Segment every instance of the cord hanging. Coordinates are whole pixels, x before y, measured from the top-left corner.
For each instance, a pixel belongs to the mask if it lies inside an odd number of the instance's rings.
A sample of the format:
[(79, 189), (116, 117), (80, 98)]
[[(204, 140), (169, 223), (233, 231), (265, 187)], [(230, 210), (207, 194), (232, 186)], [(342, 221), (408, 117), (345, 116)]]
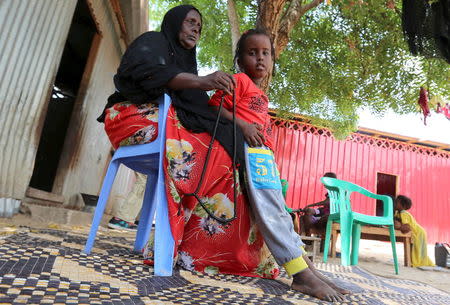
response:
[[(236, 102), (235, 91), (233, 90), (233, 132), (233, 153), (232, 158), (233, 178), (234, 198), (233, 217), (229, 218), (229, 219), (218, 217), (206, 207), (205, 203), (201, 199), (198, 194), (199, 191), (204, 181), (204, 177), (209, 161), (213, 145), (215, 140), (218, 124), (220, 120), (220, 116), (223, 105), (225, 94), (222, 96), (218, 111), (217, 117), (215, 123), (211, 140), (209, 144), (207, 153), (198, 185), (193, 193), (184, 194), (187, 196), (194, 196), (202, 207), (210, 217), (218, 222), (223, 225), (227, 225), (232, 221), (236, 219), (237, 192), (236, 169), (236, 143), (237, 139), (236, 132)], [(180, 216), (181, 204), (180, 202), (178, 213)]]

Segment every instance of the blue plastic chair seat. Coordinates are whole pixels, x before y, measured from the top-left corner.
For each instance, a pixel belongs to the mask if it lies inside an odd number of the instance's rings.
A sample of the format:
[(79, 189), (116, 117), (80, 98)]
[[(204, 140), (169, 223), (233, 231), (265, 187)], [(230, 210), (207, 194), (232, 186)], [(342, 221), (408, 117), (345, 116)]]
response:
[(135, 251), (142, 252), (149, 238), (156, 210), (155, 229), (154, 256), (154, 274), (160, 276), (172, 276), (174, 248), (174, 240), (171, 232), (168, 214), (168, 208), (164, 182), (164, 174), (163, 165), (165, 146), (166, 123), (167, 115), (170, 105), (170, 99), (166, 94), (159, 99), (158, 137), (153, 142), (146, 144), (134, 145), (119, 147), (115, 153), (109, 165), (102, 187), (89, 234), (84, 251), (86, 254), (90, 254), (106, 205), (112, 186), (120, 164), (122, 164), (131, 169), (137, 172), (147, 175), (147, 180), (145, 193), (134, 248)]

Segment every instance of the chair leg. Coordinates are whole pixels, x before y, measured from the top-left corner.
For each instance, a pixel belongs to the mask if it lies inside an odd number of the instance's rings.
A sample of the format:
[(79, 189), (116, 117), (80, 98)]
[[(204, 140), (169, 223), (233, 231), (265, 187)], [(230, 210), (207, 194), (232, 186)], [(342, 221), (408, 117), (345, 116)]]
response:
[(397, 256), (396, 247), (396, 241), (394, 225), (390, 225), (389, 228), (390, 233), (390, 237), (392, 248), (394, 263), (395, 270), (395, 274), (399, 275), (399, 269)]
[(155, 261), (155, 276), (171, 276), (173, 267), (174, 251), (175, 244), (171, 230), (169, 219), (167, 199), (165, 190), (163, 173), (160, 171), (157, 187), (157, 208), (156, 218), (155, 237), (155, 245), (154, 249)]
[(349, 266), (350, 264), (350, 256), (351, 238), (353, 221), (347, 216), (342, 214), (344, 214), (345, 213), (341, 213), (340, 223), (341, 243), (341, 264), (344, 266)]
[(91, 226), (89, 235), (85, 245), (84, 253), (89, 255), (94, 244), (96, 235), (103, 215), (112, 186), (120, 164), (116, 161), (112, 161), (109, 166), (105, 177), (103, 183), (99, 198), (97, 204), (94, 214)]
[(330, 220), (327, 221), (326, 230), (325, 241), (324, 245), (323, 258), (323, 262), (327, 263), (329, 249), (331, 236), (332, 223), (334, 223)]
[(353, 226), (352, 238), (351, 257), (351, 265), (357, 265), (358, 263), (359, 245), (361, 233), (361, 225), (356, 223), (354, 223)]
[(156, 205), (157, 201), (155, 198), (157, 192), (155, 190), (155, 186), (157, 182), (157, 174), (155, 173), (147, 176), (146, 188), (143, 201), (139, 223), (134, 246), (134, 252), (142, 252), (147, 243), (148, 242), (154, 218)]

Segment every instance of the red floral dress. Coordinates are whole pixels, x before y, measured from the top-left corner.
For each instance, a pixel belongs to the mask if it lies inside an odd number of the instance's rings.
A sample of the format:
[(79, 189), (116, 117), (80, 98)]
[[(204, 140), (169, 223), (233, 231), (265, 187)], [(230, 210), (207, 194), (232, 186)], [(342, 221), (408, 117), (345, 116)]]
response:
[[(193, 133), (185, 129), (177, 118), (175, 108), (171, 106), (168, 114), (166, 130), (166, 155), (164, 165), (170, 222), (177, 248), (178, 264), (187, 269), (213, 274), (222, 273), (259, 277), (274, 278), (279, 274), (278, 266), (266, 246), (256, 224), (251, 216), (247, 199), (238, 186), (238, 202), (234, 203), (232, 160), (221, 145), (215, 141), (210, 159), (199, 195), (208, 208), (215, 216), (229, 218), (233, 217), (235, 203), (237, 218), (226, 226), (220, 224), (209, 216), (193, 196), (184, 196), (195, 191), (199, 182), (211, 136), (207, 133)], [(119, 103), (107, 110), (105, 129), (112, 143), (119, 146), (149, 142), (149, 137), (153, 141), (156, 136), (147, 137), (131, 133), (147, 129), (140, 124), (145, 123), (139, 113), (139, 105), (132, 108), (126, 103)], [(157, 119), (152, 116), (147, 125), (157, 130)], [(112, 124), (116, 119), (120, 120)]]
[(158, 134), (158, 113), (159, 109), (157, 104), (150, 103), (137, 105), (127, 102), (122, 102), (114, 105), (106, 110), (105, 123), (105, 130), (115, 150), (120, 146), (149, 143), (155, 140)]

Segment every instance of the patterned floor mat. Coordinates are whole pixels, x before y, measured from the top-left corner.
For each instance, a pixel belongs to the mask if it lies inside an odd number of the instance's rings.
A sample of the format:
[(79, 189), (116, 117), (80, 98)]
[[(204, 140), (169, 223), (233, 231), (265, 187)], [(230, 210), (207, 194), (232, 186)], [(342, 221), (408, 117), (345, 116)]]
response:
[[(172, 277), (154, 277), (152, 267), (143, 265), (140, 255), (132, 253), (131, 247), (134, 240), (122, 237), (99, 236), (91, 256), (80, 253), (87, 237), (80, 233), (49, 229), (32, 229), (22, 228), (19, 233), (0, 237), (0, 304), (156, 304), (160, 305), (177, 304), (206, 304), (217, 305), (241, 304), (245, 305), (254, 304), (280, 305), (289, 304), (330, 304), (296, 292), (289, 289), (290, 279), (284, 274), (277, 280), (271, 280), (225, 275), (211, 275), (176, 269)], [(353, 291), (341, 304), (421, 304), (450, 304), (450, 295), (428, 285), (408, 280), (390, 279), (373, 275), (357, 267), (345, 267), (328, 264), (317, 264), (320, 270), (339, 284)]]

